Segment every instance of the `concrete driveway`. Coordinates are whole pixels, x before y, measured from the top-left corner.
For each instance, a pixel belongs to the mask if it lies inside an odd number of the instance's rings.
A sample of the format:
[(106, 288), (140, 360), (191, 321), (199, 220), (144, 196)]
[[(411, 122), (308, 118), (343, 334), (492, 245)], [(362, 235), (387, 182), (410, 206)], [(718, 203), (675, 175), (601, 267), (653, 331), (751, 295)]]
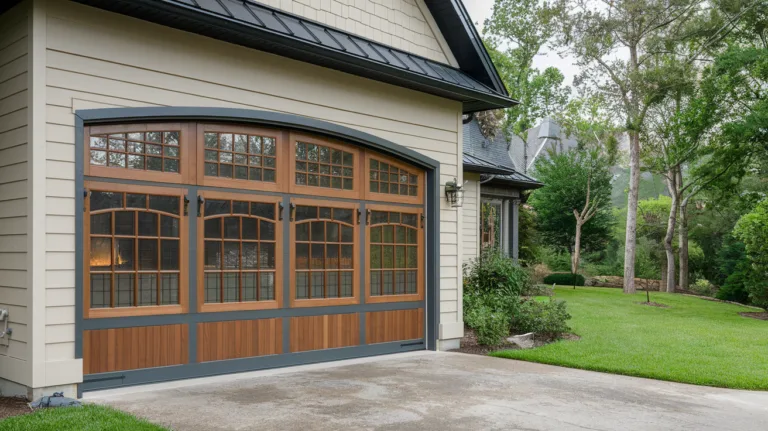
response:
[(331, 365), (323, 364), (249, 375), (231, 376), (94, 393), (88, 397), (91, 401), (108, 404), (178, 430), (336, 430), (345, 429), (418, 430), (718, 430), (768, 430), (768, 393), (710, 388), (598, 373), (502, 359), (454, 353), (420, 352)]

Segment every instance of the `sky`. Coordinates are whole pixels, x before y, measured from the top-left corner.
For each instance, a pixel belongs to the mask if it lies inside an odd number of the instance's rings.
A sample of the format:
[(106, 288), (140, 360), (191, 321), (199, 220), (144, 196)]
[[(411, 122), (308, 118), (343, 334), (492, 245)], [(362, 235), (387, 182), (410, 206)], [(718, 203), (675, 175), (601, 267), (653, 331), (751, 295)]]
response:
[[(574, 77), (578, 70), (572, 63), (572, 60), (568, 58), (561, 58), (556, 52), (547, 52), (537, 56), (534, 60), (534, 67), (541, 70), (551, 66), (557, 67), (563, 74), (565, 78), (565, 84), (572, 85)], [(482, 36), (482, 25), (484, 21), (492, 15), (494, 0), (462, 0), (473, 22), (476, 26)]]

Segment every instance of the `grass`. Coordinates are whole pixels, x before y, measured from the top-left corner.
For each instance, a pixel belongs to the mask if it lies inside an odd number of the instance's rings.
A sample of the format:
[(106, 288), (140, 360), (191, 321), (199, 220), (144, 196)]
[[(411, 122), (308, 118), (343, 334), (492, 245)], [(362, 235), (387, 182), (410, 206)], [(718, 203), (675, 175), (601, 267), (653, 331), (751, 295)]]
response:
[(701, 385), (768, 391), (768, 322), (742, 317), (737, 313), (759, 310), (730, 304), (715, 302), (677, 294), (651, 293), (651, 301), (669, 305), (667, 309), (637, 304), (646, 300), (645, 292), (625, 296), (620, 289), (579, 287), (575, 291), (570, 287), (556, 287), (556, 298), (567, 301), (569, 313), (574, 317), (569, 322), (573, 332), (582, 338), (577, 341), (561, 341), (531, 350), (511, 350), (495, 352), (493, 356), (620, 374)]
[(11, 417), (0, 421), (0, 431), (20, 431), (24, 430), (47, 431), (120, 431), (124, 430), (139, 431), (166, 431), (166, 429), (125, 413), (108, 407), (89, 404), (82, 407), (68, 407), (41, 409), (29, 414)]

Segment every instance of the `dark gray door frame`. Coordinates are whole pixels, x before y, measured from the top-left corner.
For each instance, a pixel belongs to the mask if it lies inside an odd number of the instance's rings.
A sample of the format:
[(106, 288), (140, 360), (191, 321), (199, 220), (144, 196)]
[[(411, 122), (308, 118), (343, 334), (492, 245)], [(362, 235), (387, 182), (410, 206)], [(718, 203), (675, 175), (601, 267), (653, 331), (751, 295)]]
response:
[[(336, 139), (361, 147), (384, 153), (423, 168), (427, 172), (426, 205), (426, 246), (427, 256), (425, 272), (426, 278), (426, 349), (436, 350), (439, 324), (439, 250), (440, 166), (438, 161), (398, 144), (367, 133), (336, 124), (295, 115), (263, 111), (240, 109), (196, 107), (148, 107), (144, 108), (118, 108), (81, 110), (75, 111), (75, 129), (76, 209), (84, 206), (84, 127), (88, 125), (130, 123), (160, 121), (210, 121), (260, 125), (303, 131)], [(83, 211), (75, 211), (76, 233), (76, 285), (75, 358), (82, 358), (82, 331), (86, 329), (151, 325), (179, 320), (179, 316), (149, 316), (142, 318), (99, 319), (98, 323), (83, 320)], [(303, 357), (312, 362), (393, 352), (404, 347), (398, 343), (388, 343), (380, 346), (361, 346), (360, 350), (349, 349), (348, 355), (338, 349), (330, 353), (290, 354), (298, 360)], [(248, 318), (248, 313), (239, 312), (199, 315), (190, 311), (192, 317), (186, 314), (192, 336), (196, 321), (225, 320)], [(196, 375), (216, 374), (230, 368), (203, 364), (190, 364), (191, 368), (179, 372), (177, 378), (184, 378)], [(237, 360), (242, 366), (232, 367), (230, 373), (239, 370), (264, 368), (281, 362), (262, 358)], [(125, 376), (135, 376), (130, 384), (135, 384), (156, 381), (156, 372), (147, 370), (135, 370), (130, 372), (110, 373)], [(365, 311), (410, 308), (418, 305), (409, 303), (389, 304), (361, 304)], [(322, 307), (314, 310), (296, 310), (301, 314), (311, 315), (338, 312), (343, 312), (342, 307)], [(81, 386), (80, 390), (101, 387), (97, 380)], [(275, 317), (285, 311), (275, 310)], [(295, 363), (290, 359), (285, 365)], [(193, 368), (200, 372), (189, 372)]]

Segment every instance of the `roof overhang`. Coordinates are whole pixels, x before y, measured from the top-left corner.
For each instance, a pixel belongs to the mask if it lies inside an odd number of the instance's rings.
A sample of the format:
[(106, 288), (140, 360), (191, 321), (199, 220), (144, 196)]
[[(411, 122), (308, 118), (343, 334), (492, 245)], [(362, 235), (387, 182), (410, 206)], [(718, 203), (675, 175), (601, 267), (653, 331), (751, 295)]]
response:
[(511, 169), (494, 163), (479, 157), (467, 153), (463, 153), (463, 170), (466, 172), (471, 172), (485, 174), (493, 174), (506, 175), (515, 173), (515, 171)]
[(21, 0), (7, 0), (0, 2), (0, 15), (9, 10), (21, 2)]
[(477, 79), (474, 65), (468, 73), (465, 66), (471, 63), (466, 59), (460, 60), (461, 70), (421, 57), (291, 14), (250, 1), (230, 0), (71, 0), (76, 2), (201, 35), (325, 67), (461, 102), (465, 113), (508, 107), (518, 103), (509, 97), (503, 85), (489, 85)]
[(531, 190), (540, 188), (544, 186), (544, 184), (524, 174), (515, 171), (513, 174), (501, 175), (496, 175), (491, 178), (487, 178), (488, 180), (487, 184), (496, 186), (507, 187), (512, 187), (524, 190)]

